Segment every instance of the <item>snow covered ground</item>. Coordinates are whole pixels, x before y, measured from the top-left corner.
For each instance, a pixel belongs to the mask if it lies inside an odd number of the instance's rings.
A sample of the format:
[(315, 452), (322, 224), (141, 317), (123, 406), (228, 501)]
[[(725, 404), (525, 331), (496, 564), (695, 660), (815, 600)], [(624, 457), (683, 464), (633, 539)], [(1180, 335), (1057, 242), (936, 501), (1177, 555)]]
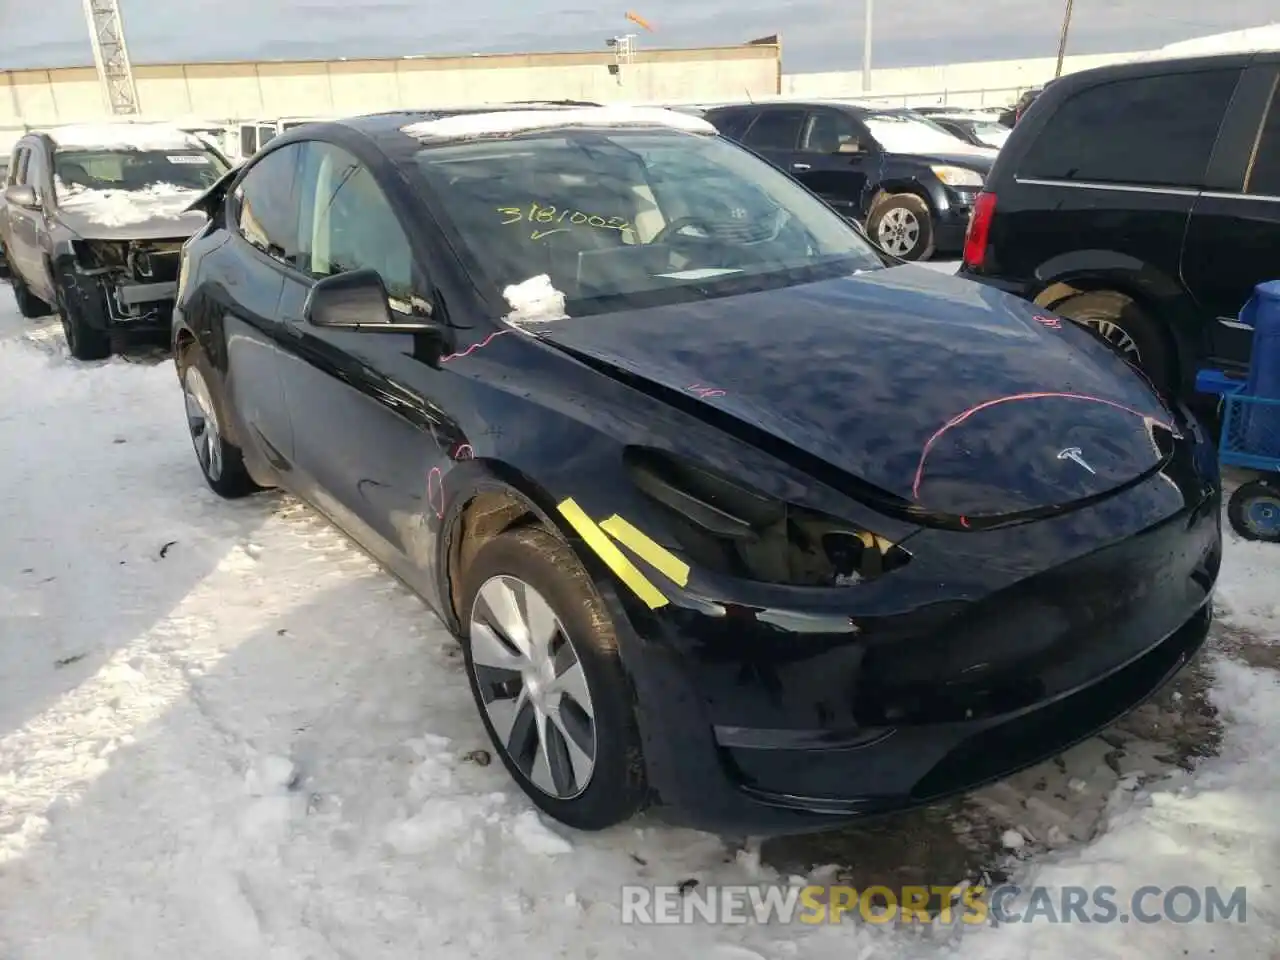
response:
[[(204, 487), (186, 435), (179, 390), (169, 362), (145, 356), (84, 366), (69, 359), (55, 322), (22, 322), (0, 285), (0, 957), (16, 960), (227, 960), (372, 960), (376, 958), (654, 958), (673, 960), (892, 960), (1218, 957), (1238, 959), (1280, 957), (1275, 890), (1280, 843), (1275, 803), (1280, 784), (1280, 548), (1229, 542), (1220, 592), (1222, 615), (1209, 651), (1160, 697), (1116, 728), (1060, 758), (963, 801), (818, 837), (735, 843), (646, 821), (595, 836), (569, 835), (542, 822), (488, 755), (454, 643), (416, 600), (299, 503), (277, 494), (226, 504)], [(1248, 887), (1246, 923), (1027, 924), (953, 928), (869, 924), (851, 917), (841, 926), (761, 925), (622, 926), (621, 885), (785, 881), (794, 876), (859, 885), (943, 884), (1006, 875), (1023, 884), (1114, 886), (1124, 895), (1143, 884)]]

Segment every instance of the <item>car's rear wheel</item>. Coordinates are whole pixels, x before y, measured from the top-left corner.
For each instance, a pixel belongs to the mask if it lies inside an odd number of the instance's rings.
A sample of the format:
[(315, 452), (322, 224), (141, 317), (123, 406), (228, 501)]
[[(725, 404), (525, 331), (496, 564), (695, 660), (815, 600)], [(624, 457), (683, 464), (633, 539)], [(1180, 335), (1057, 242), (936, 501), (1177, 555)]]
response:
[(215, 385), (219, 382), (207, 358), (197, 345), (192, 344), (183, 349), (177, 360), (184, 396), (189, 430), (200, 467), (207, 483), (214, 492), (227, 499), (241, 498), (261, 489), (250, 476), (245, 466), (241, 449), (227, 439), (225, 428), (224, 404)]
[(18, 308), (22, 316), (27, 319), (36, 319), (51, 315), (53, 311), (49, 305), (35, 295), (19, 275), (14, 271), (11, 276), (10, 281)]
[(867, 231), (873, 241), (890, 255), (909, 261), (922, 261), (930, 258), (934, 251), (934, 234), (932, 214), (924, 200), (912, 194), (889, 195), (876, 204), (869, 217)]
[(622, 668), (612, 621), (588, 574), (567, 545), (540, 528), (529, 527), (506, 533), (483, 545), (465, 572), (462, 611), (465, 660), (473, 694), (488, 734), (506, 769), (537, 807), (564, 824), (582, 830), (600, 830), (629, 819), (644, 806), (647, 790), (631, 690)]
[(1165, 336), (1153, 320), (1130, 298), (1115, 291), (1094, 291), (1074, 296), (1054, 306), (1055, 312), (1087, 328), (1145, 374), (1160, 391), (1168, 391), (1173, 383), (1170, 352)]

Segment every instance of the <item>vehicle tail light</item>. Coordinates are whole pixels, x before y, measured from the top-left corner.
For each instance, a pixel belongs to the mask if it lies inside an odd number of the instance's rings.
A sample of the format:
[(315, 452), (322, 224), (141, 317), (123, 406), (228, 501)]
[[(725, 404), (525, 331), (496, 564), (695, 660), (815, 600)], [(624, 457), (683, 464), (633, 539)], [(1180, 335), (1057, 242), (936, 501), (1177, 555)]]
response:
[(963, 263), (966, 268), (973, 269), (981, 268), (985, 260), (991, 223), (994, 217), (997, 199), (995, 194), (983, 191), (976, 197), (966, 233), (963, 254)]

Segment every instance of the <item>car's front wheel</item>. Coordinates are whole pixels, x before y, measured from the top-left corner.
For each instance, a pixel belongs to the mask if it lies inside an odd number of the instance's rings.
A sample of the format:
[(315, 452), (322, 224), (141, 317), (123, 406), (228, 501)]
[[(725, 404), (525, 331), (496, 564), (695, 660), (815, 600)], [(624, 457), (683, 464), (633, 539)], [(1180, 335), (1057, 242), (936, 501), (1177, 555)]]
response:
[(886, 252), (901, 259), (911, 261), (921, 261), (929, 259), (934, 254), (934, 231), (932, 214), (924, 200), (913, 194), (897, 194), (887, 196), (875, 205), (868, 219), (867, 231), (872, 240)]
[(62, 273), (56, 279), (57, 304), (69, 350), (73, 358), (82, 361), (104, 360), (111, 355), (111, 339), (107, 330), (94, 325), (89, 315), (89, 310), (79, 289), (76, 277), (69, 273)]
[(464, 654), (472, 690), (488, 734), (505, 767), (537, 807), (576, 830), (600, 830), (627, 820), (645, 806), (647, 790), (630, 686), (623, 672), (611, 619), (589, 576), (568, 546), (544, 530), (532, 527), (507, 532), (482, 546), (465, 573), (463, 597)]
[(226, 438), (224, 408), (217, 385), (220, 382), (207, 358), (197, 345), (191, 344), (184, 348), (176, 358), (183, 390), (189, 431), (201, 470), (210, 488), (219, 495), (228, 499), (242, 498), (261, 489), (253, 480), (246, 469), (240, 448)]

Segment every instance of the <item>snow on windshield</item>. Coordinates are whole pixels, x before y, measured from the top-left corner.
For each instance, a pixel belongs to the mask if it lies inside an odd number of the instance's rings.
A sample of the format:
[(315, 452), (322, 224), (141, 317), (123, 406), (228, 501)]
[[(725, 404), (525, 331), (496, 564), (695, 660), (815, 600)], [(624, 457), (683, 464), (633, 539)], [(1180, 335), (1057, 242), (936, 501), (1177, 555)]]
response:
[(85, 216), (103, 226), (119, 227), (139, 224), (155, 218), (177, 217), (201, 193), (215, 183), (225, 167), (206, 149), (176, 148), (161, 150), (131, 148), (97, 149), (89, 150), (59, 150), (54, 157), (54, 182), (58, 205), (65, 212)]
[(887, 151), (893, 153), (939, 153), (991, 155), (991, 151), (985, 148), (972, 147), (942, 129), (923, 119), (902, 114), (866, 114), (862, 118), (877, 142)]

